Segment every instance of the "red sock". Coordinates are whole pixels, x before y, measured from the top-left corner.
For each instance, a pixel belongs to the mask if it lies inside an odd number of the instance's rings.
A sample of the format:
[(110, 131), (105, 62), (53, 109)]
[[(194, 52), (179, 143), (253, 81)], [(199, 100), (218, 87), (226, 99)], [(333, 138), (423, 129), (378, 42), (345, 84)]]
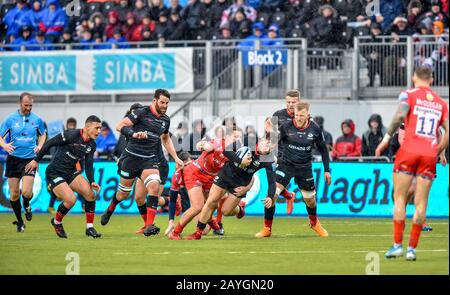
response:
[(269, 219), (264, 219), (264, 226), (269, 228), (271, 229), (272, 227), (273, 219), (267, 220)]
[(157, 210), (155, 208), (147, 207), (147, 213), (146, 222), (146, 226), (149, 226), (154, 224), (155, 216), (156, 216), (156, 212)]
[(291, 199), (292, 197), (291, 193), (287, 190), (285, 188), (281, 193), (282, 196), (286, 199)]
[(219, 201), (219, 203), (217, 211), (217, 215), (216, 220), (218, 223), (222, 222), (223, 215), (222, 212), (221, 208), (222, 210), (223, 201), (221, 201), (223, 200)]
[(95, 213), (93, 212), (87, 212), (85, 213), (86, 217), (86, 223), (88, 224), (92, 224), (94, 223), (94, 219)]
[(181, 234), (184, 228), (184, 226), (181, 226), (180, 223), (177, 223), (177, 224), (174, 230), (174, 233), (179, 235), (180, 234)]
[(317, 215), (307, 215), (309, 216), (310, 224), (311, 226), (315, 226), (317, 222)]
[(422, 225), (420, 224), (413, 224), (412, 226), (411, 235), (410, 233), (409, 247), (416, 248), (418, 244), (420, 236), (422, 229)]
[(395, 244), (400, 244), (402, 243), (404, 230), (405, 224), (405, 220), (393, 220), (394, 228), (393, 235)]
[(112, 202), (111, 201), (110, 205), (109, 205), (107, 210), (110, 212), (114, 212), (115, 208), (116, 208), (116, 204)]
[(65, 215), (64, 215), (58, 211), (56, 214), (55, 219), (57, 221), (60, 223), (61, 223)]

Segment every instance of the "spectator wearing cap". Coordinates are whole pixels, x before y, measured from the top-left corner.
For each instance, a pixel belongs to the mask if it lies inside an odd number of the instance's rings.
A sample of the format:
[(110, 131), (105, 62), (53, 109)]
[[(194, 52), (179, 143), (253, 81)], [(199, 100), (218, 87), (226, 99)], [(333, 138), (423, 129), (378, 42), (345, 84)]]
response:
[(122, 31), (120, 27), (117, 27), (114, 32), (113, 37), (108, 39), (107, 42), (110, 46), (110, 47), (115, 48), (123, 49), (130, 48), (130, 45), (126, 43), (129, 41), (123, 36), (122, 35)]
[(46, 38), (52, 43), (56, 43), (62, 33), (63, 29), (67, 26), (68, 22), (68, 18), (64, 10), (62, 9), (58, 0), (48, 0), (46, 8), (42, 11), (42, 22), (39, 23), (39, 30), (46, 32)]
[(251, 26), (250, 22), (246, 19), (244, 10), (241, 6), (235, 13), (233, 18), (230, 23), (230, 27), (232, 32), (232, 36), (237, 39), (242, 39), (247, 37), (250, 33), (250, 26)]
[[(369, 129), (362, 135), (362, 156), (375, 156), (375, 151), (378, 145), (382, 140), (386, 132), (386, 127), (383, 125), (382, 118), (379, 114), (372, 114), (368, 121), (368, 125)], [(389, 152), (387, 149), (382, 153), (382, 156), (388, 156)]]
[(108, 11), (107, 24), (105, 28), (104, 35), (105, 35), (107, 40), (113, 37), (115, 29), (118, 28), (120, 28), (119, 15), (118, 11)]
[(186, 22), (186, 28), (190, 34), (189, 39), (195, 39), (200, 34), (202, 34), (201, 30), (206, 26), (205, 15), (206, 17), (206, 10), (204, 4), (199, 0), (190, 0), (187, 6), (181, 11), (181, 15), (182, 19)]
[(39, 51), (52, 50), (54, 49), (53, 46), (49, 46), (49, 44), (53, 44), (48, 40), (46, 39), (46, 35), (44, 31), (39, 30), (33, 39), (30, 41), (28, 50), (31, 51)]
[[(142, 20), (141, 24), (138, 27), (134, 32), (133, 38), (134, 40), (147, 41), (151, 41), (151, 34), (154, 32), (155, 28), (155, 22), (151, 20), (150, 16), (146, 15)], [(150, 36), (146, 35), (150, 34)]]
[(344, 26), (342, 22), (338, 16), (337, 10), (332, 6), (327, 4), (319, 7), (319, 16), (313, 19), (309, 24), (309, 30), (307, 31), (308, 37), (312, 45), (321, 48), (339, 48), (343, 46), (343, 41), (342, 34), (344, 30)]
[(380, 6), (380, 11), (375, 13), (376, 14), (372, 17), (372, 21), (376, 21), (376, 22), (380, 23), (382, 30), (388, 30), (391, 25), (397, 16), (401, 15), (404, 11), (403, 4), (402, 0), (379, 0)]
[(63, 31), (63, 33), (59, 41), (59, 43), (66, 44), (70, 44), (74, 43), (73, 37), (72, 34), (72, 30), (69, 28), (65, 28)]
[[(224, 23), (224, 24), (220, 26), (219, 33), (220, 33), (219, 38), (221, 40), (231, 40), (232, 38), (231, 30), (230, 27), (229, 23)], [(222, 42), (221, 46), (222, 45), (224, 46), (233, 45), (229, 42)]]
[(252, 7), (248, 5), (246, 5), (245, 0), (234, 0), (234, 5), (233, 3), (230, 7), (223, 11), (221, 21), (221, 25), (232, 20), (239, 9), (242, 9), (246, 19), (247, 19), (253, 23), (256, 19), (257, 15), (257, 11)]
[(169, 37), (171, 33), (168, 21), (169, 14), (169, 10), (162, 10), (160, 13), (158, 22), (156, 25), (155, 30), (153, 33), (153, 39), (155, 40), (162, 41), (166, 41), (168, 37)]
[(78, 45), (74, 46), (74, 49), (83, 50), (89, 50), (93, 48), (93, 42), (92, 33), (90, 30), (86, 30), (82, 33), (82, 37), (79, 41), (80, 45)]
[[(333, 139), (331, 133), (325, 130), (324, 125), (324, 121), (325, 121), (324, 117), (320, 116), (317, 116), (313, 118), (313, 120), (316, 124), (317, 123), (322, 130), (324, 137), (325, 142), (329, 151), (331, 152), (333, 148)], [(317, 148), (318, 147), (314, 147), (313, 152), (316, 155), (320, 155), (320, 153)]]
[(136, 22), (136, 17), (133, 12), (129, 11), (126, 18), (126, 22), (122, 27), (122, 31), (124, 35), (124, 36), (128, 41), (133, 42), (140, 41), (140, 35), (139, 35), (135, 33), (137, 30), (139, 26)]
[(374, 87), (376, 75), (378, 74), (380, 78), (381, 86), (383, 86), (385, 81), (384, 76), (384, 60), (388, 51), (388, 45), (380, 44), (384, 41), (378, 36), (382, 35), (381, 25), (376, 22), (372, 22), (370, 28), (370, 36), (371, 38), (366, 41), (369, 43), (373, 43), (373, 46), (368, 46), (362, 53), (365, 58), (367, 62), (369, 75), (369, 82), (368, 87)]
[(38, 31), (39, 27), (39, 23), (42, 22), (43, 14), (44, 9), (43, 9), (41, 0), (34, 0), (29, 3), (31, 3), (31, 7), (28, 11), (26, 16), (27, 20), (26, 22), (30, 24), (32, 26), (32, 30), (34, 31)]
[(32, 30), (31, 26), (23, 26), (20, 31), (20, 37), (19, 37), (12, 42), (11, 45), (12, 51), (21, 51), (22, 49), (23, 46), (25, 50), (27, 49), (26, 45), (30, 44), (30, 43), (32, 39)]
[(342, 136), (338, 137), (333, 147), (332, 158), (335, 160), (342, 157), (357, 157), (361, 156), (361, 139), (355, 133), (355, 129), (356, 127), (352, 119), (345, 119), (341, 124)]
[(17, 0), (15, 7), (7, 12), (3, 19), (3, 22), (6, 26), (7, 30), (6, 35), (9, 36), (14, 36), (14, 38), (19, 37), (20, 29), (21, 28), (26, 25), (30, 25), (29, 20), (27, 16), (29, 9), (27, 5), (27, 0)]
[(241, 47), (250, 48), (255, 46), (255, 41), (257, 40), (261, 40), (267, 38), (267, 37), (264, 33), (264, 26), (262, 22), (257, 22), (252, 25), (252, 28), (253, 34), (249, 36), (243, 40), (239, 43), (239, 47)]
[(96, 140), (96, 146), (97, 146), (95, 154), (96, 159), (97, 158), (103, 156), (109, 159), (112, 159), (114, 150), (117, 143), (117, 140), (114, 135), (110, 127), (106, 121), (103, 121), (102, 124), (100, 133)]
[(418, 32), (418, 25), (420, 22), (419, 20), (424, 16), (423, 11), (423, 6), (420, 0), (413, 0), (409, 2), (407, 9), (407, 17), (408, 23), (410, 27), (414, 28), (415, 31)]
[(133, 12), (136, 17), (136, 21), (139, 25), (141, 23), (144, 17), (149, 16), (149, 10), (148, 6), (146, 6), (143, 0), (136, 0), (134, 5), (135, 5)]
[(408, 26), (408, 20), (403, 16), (399, 16), (397, 17), (396, 17), (391, 27), (390, 28), (387, 32), (387, 34), (390, 34), (397, 42), (400, 41), (400, 36), (409, 36), (413, 34), (414, 32), (412, 28)]
[(279, 29), (278, 25), (274, 24), (271, 24), (268, 29), (267, 37), (262, 40), (262, 45), (265, 46), (283, 46), (284, 44), (284, 42), (282, 38), (279, 38)]
[(110, 46), (104, 42), (102, 34), (98, 33), (94, 33), (93, 36), (93, 46), (92, 48), (96, 50), (110, 49)]
[(182, 40), (184, 36), (185, 32), (185, 24), (181, 19), (179, 12), (175, 10), (170, 10), (169, 26), (169, 30), (171, 33), (168, 38), (168, 40)]

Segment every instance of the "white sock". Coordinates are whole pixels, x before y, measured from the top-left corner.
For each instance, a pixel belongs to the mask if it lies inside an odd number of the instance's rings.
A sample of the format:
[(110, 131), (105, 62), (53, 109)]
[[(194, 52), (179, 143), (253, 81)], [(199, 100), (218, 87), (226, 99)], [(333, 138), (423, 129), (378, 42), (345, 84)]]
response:
[(54, 223), (57, 224), (62, 224), (62, 222), (60, 222), (55, 219), (54, 218)]
[(87, 223), (87, 229), (92, 228), (93, 228), (93, 223)]

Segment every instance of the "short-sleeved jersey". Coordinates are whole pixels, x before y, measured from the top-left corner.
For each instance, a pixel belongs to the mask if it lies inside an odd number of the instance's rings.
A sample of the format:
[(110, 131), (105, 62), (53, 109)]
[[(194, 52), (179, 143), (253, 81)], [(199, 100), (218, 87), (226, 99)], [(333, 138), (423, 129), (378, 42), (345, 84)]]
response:
[(214, 139), (209, 142), (214, 149), (212, 152), (207, 152), (203, 151), (199, 158), (196, 161), (204, 171), (212, 175), (216, 175), (222, 168), (229, 159), (224, 155), (225, 147), (225, 139)]
[(39, 116), (32, 112), (26, 116), (22, 115), (18, 110), (4, 119), (0, 126), (0, 136), (6, 139), (9, 135), (9, 142), (13, 142), (15, 149), (11, 155), (21, 158), (34, 158), (35, 154), (34, 149), (36, 145), (38, 137), (42, 135), (46, 132), (43, 120)]
[(437, 156), (438, 136), (439, 128), (448, 117), (448, 107), (445, 101), (441, 99), (439, 95), (427, 87), (418, 87), (402, 92), (399, 97), (399, 102), (409, 105), (409, 111), (405, 120), (405, 134), (404, 141), (401, 147), (411, 153), (427, 156)]
[(329, 159), (322, 130), (314, 121), (310, 120), (307, 126), (302, 129), (297, 126), (295, 120), (282, 126), (280, 130), (280, 140), (283, 146), (283, 154), (282, 163), (294, 167), (298, 169), (302, 167), (310, 167), (312, 160), (312, 150), (315, 143), (323, 152), (323, 163), (326, 172), (329, 172)]
[(96, 141), (91, 139), (85, 141), (83, 137), (83, 129), (69, 129), (52, 138), (45, 143), (40, 152), (36, 155), (35, 159), (38, 163), (53, 145), (58, 147), (53, 157), (49, 167), (53, 168), (58, 171), (69, 171), (78, 170), (77, 165), (81, 160), (85, 160), (85, 167), (86, 175), (89, 181), (93, 183), (93, 156), (96, 149)]
[(172, 177), (171, 181), (171, 185), (170, 189), (174, 191), (179, 191), (183, 186), (184, 188), (184, 182), (183, 169), (180, 169), (176, 170)]
[(146, 158), (155, 158), (157, 162), (160, 155), (160, 151), (162, 152), (160, 135), (169, 133), (170, 123), (170, 118), (166, 115), (160, 115), (150, 106), (133, 110), (127, 118), (129, 118), (133, 124), (133, 128), (135, 132), (147, 132), (147, 139), (141, 139), (129, 138), (125, 151), (126, 152), (135, 156)]

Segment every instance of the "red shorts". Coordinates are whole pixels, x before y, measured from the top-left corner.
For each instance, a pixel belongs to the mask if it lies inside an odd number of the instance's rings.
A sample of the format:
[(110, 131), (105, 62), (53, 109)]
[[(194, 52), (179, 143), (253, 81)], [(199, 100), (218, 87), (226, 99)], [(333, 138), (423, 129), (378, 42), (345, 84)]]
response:
[(400, 172), (417, 176), (421, 176), (428, 179), (433, 180), (436, 176), (436, 169), (437, 157), (433, 157), (420, 155), (408, 152), (400, 148), (397, 153), (394, 163), (394, 172)]
[(202, 172), (196, 165), (192, 163), (187, 166), (183, 168), (184, 182), (185, 186), (188, 191), (193, 188), (201, 186), (204, 192), (205, 191), (209, 191), (213, 183), (214, 178), (215, 176)]

